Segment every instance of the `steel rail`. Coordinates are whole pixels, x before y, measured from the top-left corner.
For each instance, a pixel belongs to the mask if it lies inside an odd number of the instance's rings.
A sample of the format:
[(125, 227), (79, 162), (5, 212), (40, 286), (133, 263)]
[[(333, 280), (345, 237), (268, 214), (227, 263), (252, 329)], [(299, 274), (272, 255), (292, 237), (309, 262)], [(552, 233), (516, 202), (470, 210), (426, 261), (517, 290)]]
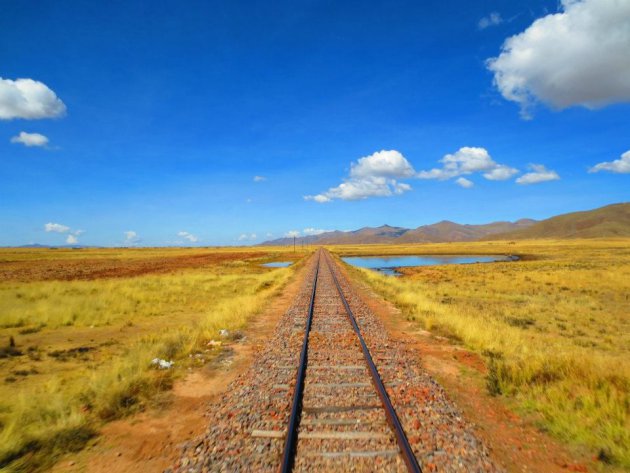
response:
[(403, 428), (388, 395), (359, 328), (354, 315), (344, 295), (340, 284), (333, 270), (328, 256), (323, 249), (319, 252), (313, 285), (299, 365), (291, 412), (280, 470), (281, 473), (288, 473), (292, 471), (294, 464), (304, 384), (308, 359), (308, 341), (312, 323), (319, 270), (323, 252), (326, 263), (345, 309), (348, 318), (359, 340), (366, 363), (370, 372), (373, 384), (383, 405), (388, 423), (393, 432), (408, 470), (413, 473), (423, 473), (412, 450)]
[(360, 342), (365, 360), (368, 366), (373, 383), (384, 407), (387, 420), (395, 435), (396, 439), (404, 460), (409, 471), (413, 473), (421, 473), (422, 471), (410, 445), (401, 423), (391, 402), (366, 344), (364, 340), (353, 313), (344, 295), (340, 284), (333, 270), (327, 254), (324, 258), (333, 278), (342, 302), (344, 306), (350, 322)]
[(289, 421), (282, 462), (280, 469), (281, 473), (288, 473), (292, 471), (293, 466), (297, 441), (297, 433), (299, 425), (304, 381), (308, 359), (308, 341), (313, 317), (315, 297), (322, 250), (319, 250), (311, 297), (309, 307), (299, 365), (295, 389), (294, 390), (291, 413)]

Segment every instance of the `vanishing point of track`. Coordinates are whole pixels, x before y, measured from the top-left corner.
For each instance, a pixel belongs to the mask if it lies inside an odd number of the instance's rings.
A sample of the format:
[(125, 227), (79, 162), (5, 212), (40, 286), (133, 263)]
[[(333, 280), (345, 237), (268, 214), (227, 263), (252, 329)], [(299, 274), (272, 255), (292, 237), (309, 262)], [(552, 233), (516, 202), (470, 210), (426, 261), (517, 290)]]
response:
[[(280, 471), (286, 473), (292, 471), (296, 455), (304, 453), (297, 451), (301, 419), (305, 378), (314, 378), (312, 385), (319, 384), (326, 387), (326, 383), (319, 383), (317, 370), (307, 375), (308, 367), (309, 337), (312, 329), (318, 282), (321, 269), (329, 273), (338, 297), (344, 309), (348, 324), (355, 333), (371, 382), (382, 405), (386, 421), (393, 434), (405, 464), (409, 472), (422, 472), (420, 468), (397, 414), (390, 400), (382, 380), (351, 309), (345, 297), (341, 286), (331, 266), (329, 255), (322, 250), (319, 250), (318, 260), (312, 286), (312, 290), (302, 347), (300, 355), (296, 384), (294, 390), (291, 412)], [(360, 439), (369, 438), (370, 432), (358, 431), (332, 432), (328, 433), (330, 439), (348, 440), (355, 436)], [(379, 451), (369, 451), (359, 450), (344, 454), (352, 456), (391, 456), (396, 454), (395, 450), (386, 449)], [(341, 417), (328, 417), (320, 420), (323, 425), (351, 425), (355, 422), (360, 423), (360, 420), (348, 419)], [(335, 388), (338, 396), (344, 396), (344, 388), (348, 389), (364, 387), (365, 383), (327, 383)], [(339, 332), (337, 327), (324, 323), (320, 333), (334, 338)], [(353, 369), (361, 371), (361, 366), (337, 364), (327, 366), (326, 370), (336, 370)], [(383, 432), (375, 432), (373, 438), (386, 437)], [(336, 357), (337, 361), (345, 359), (343, 355)], [(330, 454), (341, 453), (343, 446), (339, 452), (327, 452)], [(352, 410), (340, 410), (339, 412), (352, 412)], [(330, 285), (323, 290), (331, 289)]]
[[(367, 303), (378, 304), (378, 299), (366, 299), (326, 250), (318, 250), (312, 257), (302, 263), (295, 273), (300, 282), (289, 308), (280, 318), (272, 336), (265, 342), (252, 342), (255, 354), (252, 364), (211, 403), (206, 411), (207, 429), (204, 434), (185, 443), (180, 458), (167, 473), (246, 472), (276, 473), (280, 471), (311, 472), (402, 472), (411, 471), (438, 472), (501, 472), (490, 458), (489, 452), (438, 383), (423, 370), (418, 352), (401, 340), (392, 337)], [(229, 354), (229, 346), (219, 355)]]

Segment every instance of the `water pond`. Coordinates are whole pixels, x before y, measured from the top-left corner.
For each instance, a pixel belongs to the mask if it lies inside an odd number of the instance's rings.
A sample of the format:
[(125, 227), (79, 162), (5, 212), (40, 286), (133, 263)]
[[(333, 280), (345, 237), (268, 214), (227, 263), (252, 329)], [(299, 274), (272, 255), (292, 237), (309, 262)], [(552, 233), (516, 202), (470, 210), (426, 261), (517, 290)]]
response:
[(442, 256), (436, 255), (428, 256), (411, 255), (407, 256), (376, 256), (354, 257), (342, 257), (343, 261), (353, 266), (375, 270), (388, 275), (401, 275), (394, 268), (406, 267), (457, 264), (484, 263), (502, 261), (512, 261), (517, 258), (513, 256), (497, 255), (487, 255), (479, 256), (463, 255), (459, 256), (455, 255)]
[(262, 264), (262, 266), (266, 267), (275, 268), (280, 268), (289, 267), (289, 266), (294, 263), (290, 261), (288, 262), (271, 262)]

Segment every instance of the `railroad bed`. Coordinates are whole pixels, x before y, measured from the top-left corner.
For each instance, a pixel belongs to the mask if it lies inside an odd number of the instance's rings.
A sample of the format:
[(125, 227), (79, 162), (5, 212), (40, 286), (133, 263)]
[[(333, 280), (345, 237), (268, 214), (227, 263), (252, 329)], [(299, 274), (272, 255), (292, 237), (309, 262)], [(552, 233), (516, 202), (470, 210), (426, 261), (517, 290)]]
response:
[(491, 461), (485, 448), (446, 397), (443, 391), (420, 367), (418, 363), (402, 345), (390, 339), (381, 323), (360, 299), (326, 250), (318, 250), (309, 262), (308, 275), (294, 303), (281, 320), (272, 339), (259, 355), (250, 370), (231, 385), (223, 399), (209, 408), (209, 427), (204, 436), (185, 445), (182, 456), (173, 469), (178, 472), (235, 471), (464, 471), (500, 471)]

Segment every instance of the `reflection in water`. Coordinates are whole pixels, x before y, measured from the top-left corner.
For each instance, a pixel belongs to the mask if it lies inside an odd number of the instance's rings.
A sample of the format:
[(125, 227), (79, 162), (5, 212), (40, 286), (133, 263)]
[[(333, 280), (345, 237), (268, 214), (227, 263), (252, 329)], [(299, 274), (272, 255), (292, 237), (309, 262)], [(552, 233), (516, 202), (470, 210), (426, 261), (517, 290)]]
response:
[(512, 261), (518, 258), (512, 256), (498, 255), (470, 256), (419, 256), (414, 255), (410, 256), (387, 256), (381, 257), (377, 256), (357, 257), (342, 257), (343, 261), (354, 266), (375, 270), (388, 275), (401, 275), (394, 269), (400, 267), (427, 266), (439, 265), (458, 264), (483, 263), (501, 261)]

